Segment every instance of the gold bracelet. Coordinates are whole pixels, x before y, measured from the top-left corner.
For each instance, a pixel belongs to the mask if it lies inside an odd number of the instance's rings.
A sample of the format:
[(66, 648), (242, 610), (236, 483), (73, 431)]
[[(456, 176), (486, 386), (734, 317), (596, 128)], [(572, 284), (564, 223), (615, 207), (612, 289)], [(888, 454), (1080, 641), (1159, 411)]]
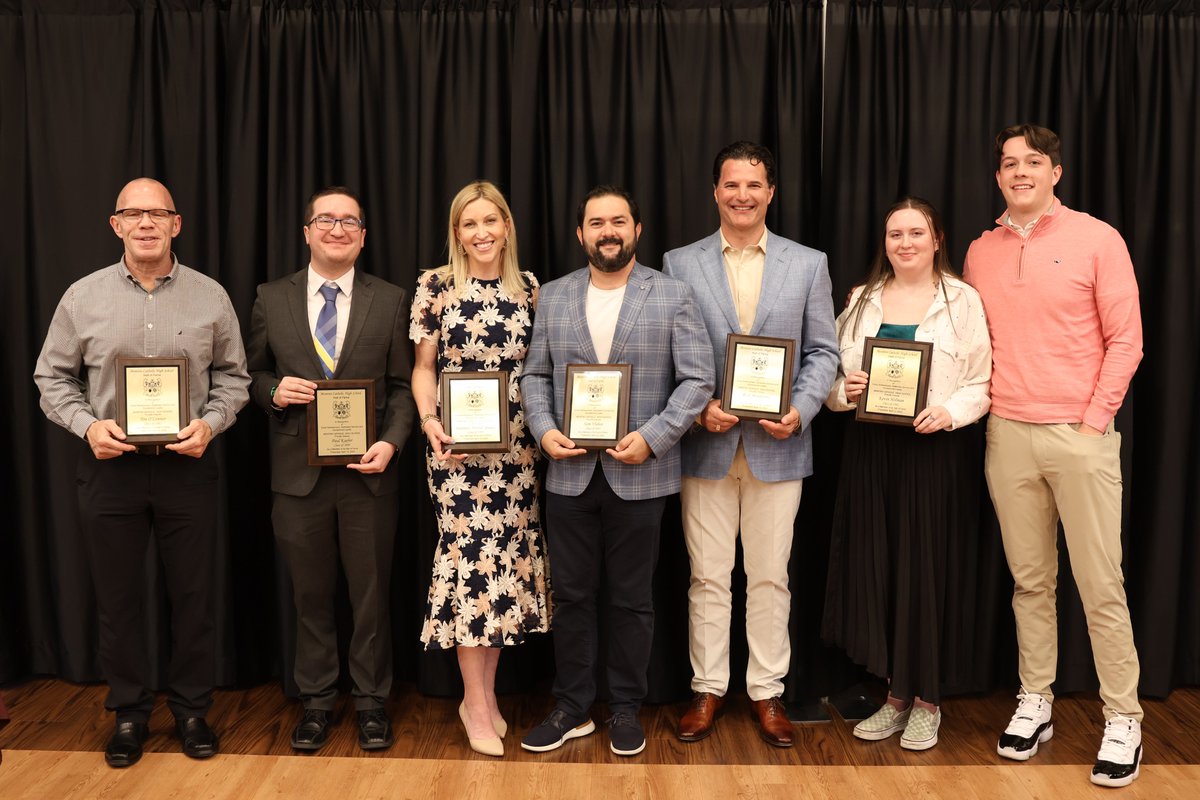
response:
[(419, 428), (424, 433), (427, 422), (431, 420), (437, 420), (441, 425), (441, 418), (435, 413), (424, 414), (420, 419)]

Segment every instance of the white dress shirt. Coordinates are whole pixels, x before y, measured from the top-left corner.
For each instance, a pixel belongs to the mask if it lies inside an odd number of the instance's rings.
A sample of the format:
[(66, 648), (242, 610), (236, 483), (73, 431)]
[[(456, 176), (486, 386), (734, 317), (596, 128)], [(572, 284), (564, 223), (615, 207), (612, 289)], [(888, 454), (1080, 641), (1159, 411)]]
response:
[(325, 300), (319, 289), (328, 283), (336, 284), (340, 290), (335, 301), (337, 320), (334, 362), (334, 368), (341, 354), (348, 323), (355, 272), (354, 266), (335, 280), (328, 280), (317, 273), (310, 264), (307, 279), (307, 306), (309, 329), (315, 335), (316, 325), (319, 313), (325, 304)]

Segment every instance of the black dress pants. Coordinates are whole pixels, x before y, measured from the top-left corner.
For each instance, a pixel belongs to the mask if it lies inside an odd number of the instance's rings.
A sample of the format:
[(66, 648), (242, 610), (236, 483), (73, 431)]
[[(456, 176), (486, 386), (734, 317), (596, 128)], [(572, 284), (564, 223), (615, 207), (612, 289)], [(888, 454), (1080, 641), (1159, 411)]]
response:
[(274, 493), (272, 518), (276, 541), (291, 574), (297, 617), (297, 632), (294, 676), (304, 708), (332, 711), (336, 706), (339, 674), (335, 604), (339, 562), (345, 573), (353, 619), (348, 659), (356, 710), (382, 709), (392, 687), (393, 669), (390, 617), (390, 581), (395, 535), (399, 510), (397, 494), (373, 495), (359, 474), (342, 466), (325, 466), (313, 490), (305, 497)]
[(598, 462), (589, 486), (577, 497), (547, 492), (547, 546), (551, 561), (554, 596), (553, 627), (556, 669), (553, 691), (559, 707), (574, 716), (588, 716), (596, 694), (595, 668), (598, 645), (598, 600), (603, 574), (607, 593), (608, 636), (605, 663), (610, 693), (609, 711), (637, 714), (647, 691), (647, 672), (654, 627), (652, 583), (659, 550), (661, 520), (666, 499), (624, 500), (612, 491)]
[(171, 611), (171, 640), (167, 704), (176, 717), (204, 717), (210, 707), (215, 674), (214, 563), (216, 549), (217, 465), (211, 449), (199, 460), (165, 451), (156, 456), (129, 453), (110, 460), (98, 460), (89, 452), (81, 457), (77, 472), (80, 513), (94, 587), (99, 625), (99, 660), (110, 688), (105, 707), (116, 712), (118, 721), (148, 721), (154, 702), (146, 640), (146, 564), (148, 543), (153, 536), (161, 562)]

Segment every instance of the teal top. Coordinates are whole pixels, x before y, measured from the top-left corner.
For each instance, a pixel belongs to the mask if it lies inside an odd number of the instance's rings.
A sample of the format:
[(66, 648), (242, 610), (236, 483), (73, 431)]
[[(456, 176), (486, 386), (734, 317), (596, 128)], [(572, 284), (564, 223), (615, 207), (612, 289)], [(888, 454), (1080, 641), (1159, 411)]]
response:
[(909, 340), (915, 340), (915, 334), (918, 327), (918, 324), (906, 325), (900, 325), (889, 323), (882, 323), (876, 336), (882, 338), (900, 339)]

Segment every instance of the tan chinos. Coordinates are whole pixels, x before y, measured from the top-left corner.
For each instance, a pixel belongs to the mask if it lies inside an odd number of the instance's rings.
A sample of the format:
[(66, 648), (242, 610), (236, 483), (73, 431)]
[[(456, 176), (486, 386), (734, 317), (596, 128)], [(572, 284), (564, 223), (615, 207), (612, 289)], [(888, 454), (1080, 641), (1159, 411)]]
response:
[(1118, 713), (1141, 721), (1142, 712), (1137, 695), (1139, 666), (1122, 577), (1120, 436), (1110, 424), (1104, 436), (1085, 436), (1072, 424), (1036, 424), (1010, 420), (992, 414), (987, 427), (986, 478), (1001, 528), (1005, 553), (1014, 581), (1013, 607), (1017, 630), (1020, 678), (1025, 691), (1050, 697), (1057, 666), (1057, 525), (1061, 517), (1072, 571), (1085, 611), (1106, 719)]

